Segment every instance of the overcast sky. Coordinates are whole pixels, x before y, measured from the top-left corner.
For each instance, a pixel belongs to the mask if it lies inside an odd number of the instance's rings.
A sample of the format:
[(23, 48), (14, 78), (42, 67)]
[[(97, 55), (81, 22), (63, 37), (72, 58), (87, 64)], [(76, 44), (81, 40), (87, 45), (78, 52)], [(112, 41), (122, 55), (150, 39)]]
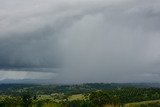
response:
[(53, 80), (53, 83), (71, 83), (94, 82), (160, 82), (160, 0), (0, 0), (0, 80), (9, 79), (49, 79)]

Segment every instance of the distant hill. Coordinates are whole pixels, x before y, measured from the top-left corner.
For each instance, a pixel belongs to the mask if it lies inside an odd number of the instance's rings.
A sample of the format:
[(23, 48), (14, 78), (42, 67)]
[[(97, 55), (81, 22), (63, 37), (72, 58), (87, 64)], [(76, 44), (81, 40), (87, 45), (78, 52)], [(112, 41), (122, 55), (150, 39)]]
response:
[[(41, 84), (37, 82), (37, 84), (33, 84), (29, 82), (31, 80), (22, 80), (25, 82), (23, 83), (16, 81), (7, 80), (0, 83), (0, 94), (7, 94), (17, 95), (21, 89), (21, 91), (25, 90), (29, 90), (33, 92), (38, 92), (44, 94), (61, 93), (69, 94), (73, 94), (84, 93), (99, 90), (110, 90), (114, 89), (129, 88), (160, 88), (160, 83), (94, 83), (76, 84), (65, 85), (59, 84)], [(34, 81), (38, 81), (40, 80), (36, 80)], [(43, 81), (46, 82), (48, 81)]]

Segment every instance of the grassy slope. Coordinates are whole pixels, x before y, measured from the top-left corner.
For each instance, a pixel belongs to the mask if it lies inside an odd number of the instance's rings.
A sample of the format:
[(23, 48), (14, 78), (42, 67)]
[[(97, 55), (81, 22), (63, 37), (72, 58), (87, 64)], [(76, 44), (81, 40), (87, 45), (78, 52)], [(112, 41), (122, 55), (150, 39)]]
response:
[(74, 94), (76, 95), (72, 95), (68, 97), (69, 101), (76, 100), (80, 100), (84, 99), (84, 95), (80, 94)]
[(154, 100), (150, 101), (145, 101), (141, 102), (131, 103), (125, 104), (125, 107), (160, 107), (160, 100)]

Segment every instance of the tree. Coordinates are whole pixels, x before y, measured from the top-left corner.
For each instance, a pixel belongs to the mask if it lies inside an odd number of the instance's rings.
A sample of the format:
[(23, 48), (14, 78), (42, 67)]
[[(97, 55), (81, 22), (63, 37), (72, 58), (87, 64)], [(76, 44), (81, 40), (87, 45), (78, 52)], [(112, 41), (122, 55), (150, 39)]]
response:
[(106, 93), (102, 91), (95, 91), (97, 92), (92, 92), (89, 96), (89, 100), (95, 105), (99, 107), (101, 107), (107, 103), (109, 103), (107, 104), (111, 103), (111, 100), (107, 93)]
[(29, 93), (30, 92), (25, 92), (27, 93), (23, 93), (22, 98), (22, 106), (25, 107), (29, 107), (29, 105), (30, 105), (32, 101), (31, 96)]

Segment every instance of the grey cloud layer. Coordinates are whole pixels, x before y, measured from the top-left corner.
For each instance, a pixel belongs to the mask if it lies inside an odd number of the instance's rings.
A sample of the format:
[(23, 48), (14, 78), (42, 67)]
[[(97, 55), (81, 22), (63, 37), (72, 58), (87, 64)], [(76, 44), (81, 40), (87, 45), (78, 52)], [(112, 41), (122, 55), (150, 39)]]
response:
[[(160, 44), (159, 42), (160, 38), (159, 36), (160, 32), (160, 2), (157, 0), (154, 1), (150, 0), (117, 0), (113, 1), (109, 0), (100, 0), (102, 1), (95, 0), (85, 1), (71, 0), (67, 2), (63, 0), (57, 2), (50, 0), (45, 1), (41, 0), (37, 1), (30, 1), (14, 0), (16, 1), (1, 0), (0, 9), (0, 68), (4, 69), (8, 68), (13, 69), (24, 69), (29, 71), (33, 70), (39, 71), (35, 68), (59, 68), (59, 76), (52, 78), (59, 82), (109, 82), (154, 81), (159, 81), (159, 64), (160, 60), (159, 56), (160, 52), (159, 48)], [(48, 71), (52, 73), (52, 69)], [(61, 80), (62, 76), (65, 80)]]

